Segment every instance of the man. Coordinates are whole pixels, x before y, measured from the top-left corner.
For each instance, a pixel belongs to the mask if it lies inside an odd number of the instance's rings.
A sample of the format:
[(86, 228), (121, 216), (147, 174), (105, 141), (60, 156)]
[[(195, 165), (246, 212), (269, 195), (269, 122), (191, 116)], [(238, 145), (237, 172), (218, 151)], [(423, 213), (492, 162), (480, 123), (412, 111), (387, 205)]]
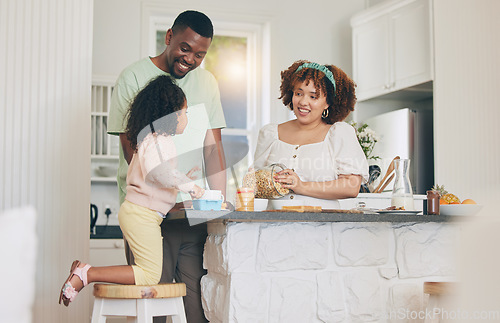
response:
[[(143, 59), (127, 67), (120, 75), (113, 91), (108, 126), (108, 134), (119, 135), (121, 144), (118, 180), (120, 203), (124, 201), (126, 190), (126, 177), (128, 165), (133, 154), (125, 134), (126, 116), (130, 103), (138, 92), (151, 80), (161, 74), (167, 74), (173, 77), (186, 95), (188, 106), (188, 124), (183, 134), (173, 137), (177, 148), (179, 170), (187, 174), (192, 168), (203, 169), (205, 176), (198, 176), (196, 184), (204, 188), (204, 177), (211, 189), (221, 190), (226, 197), (225, 159), (221, 143), (221, 128), (225, 127), (225, 121), (221, 105), (218, 85), (212, 74), (205, 70), (197, 68), (203, 61), (213, 38), (213, 27), (209, 18), (202, 13), (195, 11), (185, 11), (176, 18), (171, 28), (167, 31), (165, 40), (166, 48), (159, 56)], [(207, 234), (205, 224), (190, 227), (186, 221), (164, 221), (162, 227), (164, 262), (161, 282), (184, 282), (187, 287), (187, 294), (185, 298), (185, 308), (188, 322), (206, 322), (201, 304), (200, 279), (206, 273), (202, 265), (203, 249)], [(173, 210), (178, 209), (190, 197), (179, 194), (176, 206)], [(127, 262), (132, 262), (127, 251)]]

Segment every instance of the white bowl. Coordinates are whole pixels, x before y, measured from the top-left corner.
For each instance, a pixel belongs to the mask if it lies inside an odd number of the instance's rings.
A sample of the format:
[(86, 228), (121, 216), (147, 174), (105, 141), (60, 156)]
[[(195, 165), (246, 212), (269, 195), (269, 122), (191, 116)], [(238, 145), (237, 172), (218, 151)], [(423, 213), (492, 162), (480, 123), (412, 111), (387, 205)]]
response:
[(268, 199), (264, 199), (256, 198), (254, 200), (254, 211), (264, 211), (267, 209), (268, 203)]
[(483, 205), (473, 204), (443, 204), (445, 205), (440, 205), (440, 214), (442, 215), (453, 216), (471, 216), (476, 214), (481, 210), (482, 206)]
[(274, 210), (278, 210), (282, 209), (283, 206), (300, 206), (304, 205), (304, 201), (302, 200), (295, 200), (297, 199), (289, 200), (280, 200), (270, 199), (268, 205), (268, 209)]
[(100, 165), (95, 169), (95, 173), (99, 176), (104, 177), (113, 177), (117, 175), (118, 166), (114, 166)]

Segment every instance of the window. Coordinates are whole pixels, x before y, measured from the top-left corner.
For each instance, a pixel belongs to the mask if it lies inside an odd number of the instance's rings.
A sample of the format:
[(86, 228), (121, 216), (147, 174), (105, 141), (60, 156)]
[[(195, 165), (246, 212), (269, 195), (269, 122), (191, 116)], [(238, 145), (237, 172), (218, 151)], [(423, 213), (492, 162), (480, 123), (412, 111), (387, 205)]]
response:
[[(228, 167), (228, 201), (233, 200), (235, 189), (240, 183), (245, 173), (252, 162), (259, 129), (269, 122), (269, 108), (270, 104), (269, 85), (269, 68), (262, 68), (270, 64), (269, 46), (266, 41), (269, 37), (269, 31), (266, 24), (233, 23), (213, 21), (215, 33), (211, 46), (201, 67), (211, 71), (218, 81), (221, 94), (221, 100), (226, 120), (227, 128), (222, 130), (222, 138)], [(164, 51), (166, 30), (171, 27), (174, 17), (165, 16), (149, 16), (149, 33), (148, 52), (151, 57)]]

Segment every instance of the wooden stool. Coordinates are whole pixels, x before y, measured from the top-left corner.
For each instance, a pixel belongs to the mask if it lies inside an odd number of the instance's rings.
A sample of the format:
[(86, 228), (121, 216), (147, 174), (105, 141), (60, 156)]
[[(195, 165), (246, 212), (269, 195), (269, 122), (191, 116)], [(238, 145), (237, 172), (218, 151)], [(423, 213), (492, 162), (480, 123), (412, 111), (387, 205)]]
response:
[[(440, 303), (440, 297), (448, 295), (454, 295), (457, 288), (457, 283), (451, 282), (424, 282), (424, 293), (429, 295), (429, 299), (427, 307), (427, 311), (433, 312), (435, 308), (440, 308), (441, 304)], [(435, 322), (439, 322), (441, 320), (437, 319), (430, 318), (426, 316), (425, 323)]]
[(124, 285), (112, 284), (94, 284), (94, 293), (95, 299), (91, 323), (105, 323), (107, 316), (127, 316), (127, 322), (146, 323), (151, 323), (154, 316), (171, 316), (172, 323), (187, 323), (182, 297), (186, 295), (186, 285), (183, 283), (174, 283), (170, 284), (162, 284), (150, 286)]

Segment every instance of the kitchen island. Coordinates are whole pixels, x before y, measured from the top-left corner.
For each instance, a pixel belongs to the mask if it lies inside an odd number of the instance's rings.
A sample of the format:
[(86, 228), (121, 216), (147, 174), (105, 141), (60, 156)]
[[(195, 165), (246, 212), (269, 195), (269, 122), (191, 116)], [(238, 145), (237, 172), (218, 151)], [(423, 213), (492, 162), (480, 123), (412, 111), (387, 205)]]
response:
[(254, 212), (220, 212), (187, 210), (176, 217), (186, 216), (192, 223), (207, 222), (208, 232), (204, 255), (204, 266), (208, 272), (202, 279), (202, 300), (207, 318), (212, 322), (385, 322), (400, 321), (401, 313), (411, 313), (425, 310), (425, 300), (422, 286), (424, 281), (443, 281), (454, 280), (456, 273), (456, 249), (460, 225), (464, 217), (444, 216), (342, 213)]

